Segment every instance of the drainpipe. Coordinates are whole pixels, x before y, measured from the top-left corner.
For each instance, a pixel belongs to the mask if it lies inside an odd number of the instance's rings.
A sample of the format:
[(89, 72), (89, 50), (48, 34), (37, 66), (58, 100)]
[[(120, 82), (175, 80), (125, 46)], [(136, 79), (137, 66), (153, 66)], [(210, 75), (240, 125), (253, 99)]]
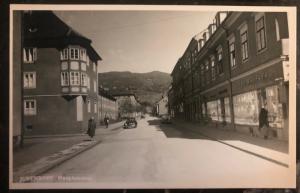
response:
[[(229, 85), (229, 103), (230, 107), (231, 123), (232, 129), (235, 130), (236, 128), (234, 122), (234, 116), (233, 99), (232, 83), (231, 79), (232, 75), (231, 76), (231, 72), (230, 57), (229, 59), (228, 66), (229, 72), (229, 76), (227, 80), (227, 81)], [(221, 25), (220, 23), (220, 26), (225, 32), (227, 38), (229, 36), (228, 29), (224, 27), (224, 26), (223, 22)], [(229, 51), (228, 42), (227, 44), (228, 49)]]

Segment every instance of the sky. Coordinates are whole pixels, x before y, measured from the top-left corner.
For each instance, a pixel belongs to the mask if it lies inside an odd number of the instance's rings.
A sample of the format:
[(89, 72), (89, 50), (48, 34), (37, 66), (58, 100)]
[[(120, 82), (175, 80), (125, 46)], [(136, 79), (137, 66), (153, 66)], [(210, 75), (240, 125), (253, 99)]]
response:
[(190, 11), (107, 11), (55, 11), (55, 14), (76, 31), (88, 38), (92, 40), (92, 45), (103, 60), (99, 62), (98, 68), (99, 72), (117, 71), (128, 71), (142, 73), (154, 71), (159, 71), (171, 73), (177, 61), (181, 57), (192, 38), (207, 27), (212, 22), (216, 12)]

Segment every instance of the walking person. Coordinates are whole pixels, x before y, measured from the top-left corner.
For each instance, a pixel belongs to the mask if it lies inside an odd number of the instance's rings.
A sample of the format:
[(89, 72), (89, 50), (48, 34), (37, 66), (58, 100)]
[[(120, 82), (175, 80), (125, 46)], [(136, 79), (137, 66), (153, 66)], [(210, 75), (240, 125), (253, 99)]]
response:
[(94, 119), (94, 117), (91, 117), (88, 122), (88, 131), (87, 132), (88, 134), (91, 138), (92, 140), (95, 134), (96, 124), (96, 123)]
[(106, 128), (108, 128), (109, 122), (109, 118), (106, 116), (105, 115), (104, 121)]
[(264, 139), (268, 139), (269, 131), (269, 127), (268, 114), (268, 110), (266, 109), (267, 103), (265, 102), (260, 111), (259, 116), (259, 129), (262, 133), (264, 137)]

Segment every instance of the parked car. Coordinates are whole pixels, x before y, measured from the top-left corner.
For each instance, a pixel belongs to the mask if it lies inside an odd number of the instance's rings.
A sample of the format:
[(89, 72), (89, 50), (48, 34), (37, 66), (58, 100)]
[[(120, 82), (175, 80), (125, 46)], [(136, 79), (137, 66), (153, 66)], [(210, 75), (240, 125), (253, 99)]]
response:
[(170, 124), (171, 122), (172, 124), (171, 119), (170, 115), (162, 115), (161, 118), (161, 123), (166, 124)]
[(135, 118), (127, 118), (123, 126), (124, 129), (132, 128), (136, 128), (137, 126), (137, 122)]

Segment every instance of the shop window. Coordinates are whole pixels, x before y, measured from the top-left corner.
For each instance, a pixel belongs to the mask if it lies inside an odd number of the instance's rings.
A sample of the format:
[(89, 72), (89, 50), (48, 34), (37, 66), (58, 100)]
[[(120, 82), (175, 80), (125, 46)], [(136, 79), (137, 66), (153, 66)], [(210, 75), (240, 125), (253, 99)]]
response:
[(79, 86), (80, 84), (80, 73), (78, 72), (70, 72), (70, 82), (71, 84), (69, 85), (75, 86)]
[(266, 41), (265, 24), (265, 20), (264, 16), (263, 16), (258, 19), (257, 19), (255, 24), (256, 28), (256, 37), (257, 51), (259, 52), (266, 48)]
[(265, 90), (266, 92), (266, 96), (267, 108), (268, 112), (269, 124), (271, 127), (282, 128), (283, 128), (283, 109), (282, 105), (279, 101), (278, 90), (278, 86), (274, 85), (276, 86), (271, 86), (266, 88)]
[(37, 59), (37, 48), (30, 47), (30, 49), (28, 46), (27, 48), (23, 48), (23, 62), (26, 63), (32, 63), (36, 61)]
[(225, 116), (225, 121), (227, 122), (231, 122), (230, 107), (229, 99), (227, 96), (225, 99), (224, 97), (224, 102)]
[(36, 73), (34, 72), (24, 72), (23, 75), (23, 83), (24, 88), (36, 88)]
[(218, 100), (213, 101), (207, 102), (207, 115), (214, 121), (220, 121), (221, 119), (221, 114), (219, 114), (219, 112), (218, 108), (221, 108), (219, 107), (218, 106)]
[(64, 86), (68, 86), (69, 84), (69, 73), (67, 72), (61, 72), (61, 85)]
[(258, 104), (259, 104), (257, 91), (253, 91), (249, 92), (234, 96), (233, 99), (234, 115), (234, 119), (236, 124), (251, 125), (258, 125), (258, 117), (259, 113)]
[(31, 99), (29, 100), (24, 100), (24, 115), (36, 115), (36, 100)]

